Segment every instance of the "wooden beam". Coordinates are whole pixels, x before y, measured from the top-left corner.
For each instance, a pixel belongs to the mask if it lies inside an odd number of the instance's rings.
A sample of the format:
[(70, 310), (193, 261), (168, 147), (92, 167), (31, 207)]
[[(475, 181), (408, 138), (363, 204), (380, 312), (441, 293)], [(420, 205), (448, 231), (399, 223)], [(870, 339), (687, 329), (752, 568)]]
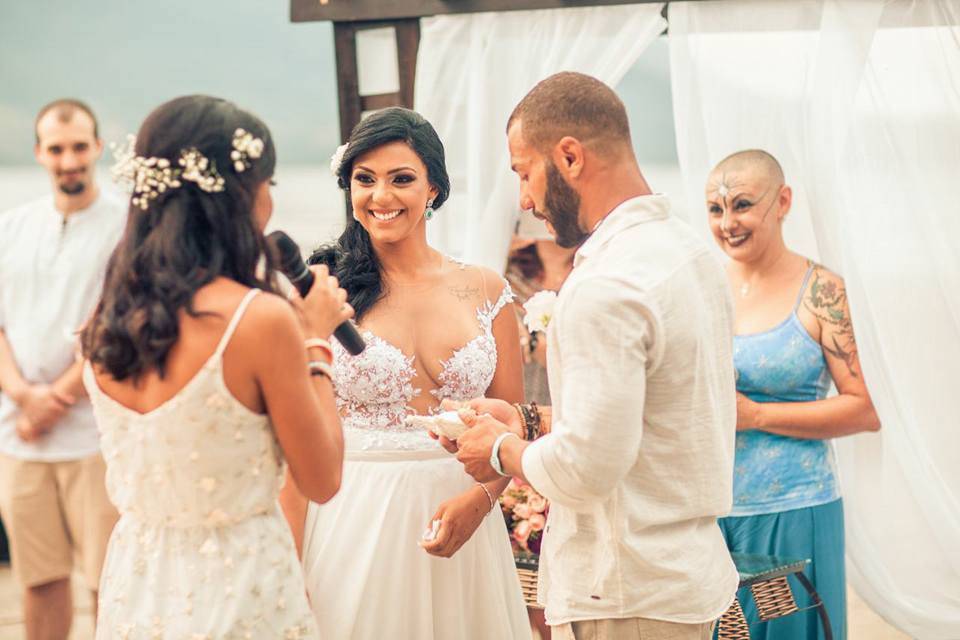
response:
[(398, 69), (400, 89), (400, 100), (399, 105), (413, 110), (414, 102), (415, 76), (420, 36), (420, 18), (412, 18), (396, 22), (396, 33), (398, 60)]
[(416, 18), (435, 15), (503, 11), (567, 8), (651, 3), (659, 0), (325, 0), (291, 0), (291, 22), (325, 21), (348, 22)]
[(340, 133), (341, 141), (347, 141), (353, 127), (360, 119), (362, 111), (362, 106), (359, 94), (359, 85), (355, 35), (357, 30), (355, 25), (347, 23), (334, 23), (334, 33), (340, 125)]

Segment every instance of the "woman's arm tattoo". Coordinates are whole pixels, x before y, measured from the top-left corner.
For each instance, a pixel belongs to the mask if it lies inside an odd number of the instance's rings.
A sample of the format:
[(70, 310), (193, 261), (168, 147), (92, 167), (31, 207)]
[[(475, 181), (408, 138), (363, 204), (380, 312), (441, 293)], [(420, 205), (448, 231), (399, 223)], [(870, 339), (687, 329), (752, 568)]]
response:
[(833, 344), (822, 344), (822, 348), (831, 356), (844, 362), (852, 376), (858, 377), (855, 367), (857, 351), (845, 288), (842, 283), (826, 277), (822, 269), (818, 266), (814, 271), (810, 290), (804, 301), (805, 306), (821, 323), (824, 329), (830, 328), (828, 340)]

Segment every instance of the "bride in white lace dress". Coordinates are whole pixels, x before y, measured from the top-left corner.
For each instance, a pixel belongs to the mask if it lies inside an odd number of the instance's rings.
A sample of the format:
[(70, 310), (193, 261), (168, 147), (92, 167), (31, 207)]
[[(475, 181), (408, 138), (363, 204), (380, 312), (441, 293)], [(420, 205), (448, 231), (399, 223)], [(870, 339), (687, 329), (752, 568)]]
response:
[[(301, 489), (317, 501), (328, 500), (337, 490), (341, 475), (343, 440), (329, 378), (308, 375), (308, 360), (323, 358), (323, 348), (306, 349), (305, 337), (324, 338), (352, 312), (342, 304), (347, 294), (323, 271), (301, 306), (301, 319), (257, 268), (266, 255), (262, 230), (272, 211), (269, 184), (276, 158), (268, 130), (259, 120), (224, 100), (192, 95), (165, 103), (149, 116), (140, 130), (134, 159), (127, 166), (136, 185), (126, 231), (110, 262), (102, 299), (83, 334), (84, 378), (97, 418), (107, 470), (107, 489), (121, 516), (110, 540), (99, 592), (97, 639), (135, 639), (318, 638), (292, 538), (276, 501), (286, 459)], [(232, 161), (231, 152), (243, 147), (242, 158)]]
[[(430, 640), (531, 638), (504, 520), (494, 501), (508, 481), (477, 485), (454, 459), (423, 431), (403, 425), (404, 416), (436, 412), (442, 399), (462, 400), (484, 395), (518, 403), (522, 397), (522, 361), (509, 286), (494, 272), (457, 263), (427, 246), (425, 224), (447, 197), (449, 186), (441, 143), (430, 124), (413, 111), (395, 108), (371, 114), (355, 128), (337, 171), (341, 187), (348, 189), (355, 217), (335, 247), (319, 250), (312, 260), (331, 264), (349, 294), (368, 348), (356, 358), (336, 347), (335, 386), (347, 449), (341, 493), (325, 505), (288, 502), (291, 522), (305, 522), (302, 556), (310, 599), (323, 637), (356, 640), (388, 638)], [(425, 543), (420, 539), (435, 518), (442, 521), (435, 542)]]

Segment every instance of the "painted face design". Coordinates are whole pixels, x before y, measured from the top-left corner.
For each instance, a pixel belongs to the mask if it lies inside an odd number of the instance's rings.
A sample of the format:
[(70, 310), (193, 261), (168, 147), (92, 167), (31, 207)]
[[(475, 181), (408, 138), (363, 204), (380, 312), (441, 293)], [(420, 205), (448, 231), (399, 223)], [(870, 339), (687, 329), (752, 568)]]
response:
[(769, 215), (775, 210), (782, 185), (773, 185), (768, 181), (744, 171), (725, 172), (716, 170), (709, 179), (706, 190), (709, 223), (716, 242), (732, 259), (747, 260), (764, 247), (773, 233), (778, 217)]

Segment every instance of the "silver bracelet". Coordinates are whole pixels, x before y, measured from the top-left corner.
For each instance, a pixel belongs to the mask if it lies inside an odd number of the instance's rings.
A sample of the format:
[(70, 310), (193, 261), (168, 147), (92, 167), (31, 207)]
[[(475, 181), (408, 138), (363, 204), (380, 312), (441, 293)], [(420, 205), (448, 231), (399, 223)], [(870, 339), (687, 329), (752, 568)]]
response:
[(501, 476), (506, 477), (510, 474), (504, 472), (499, 457), (499, 452), (502, 442), (507, 438), (512, 436), (521, 439), (515, 433), (507, 431), (499, 435), (494, 442), (489, 460), (490, 466)]
[(490, 510), (488, 513), (493, 510), (495, 501), (491, 493), (483, 483), (477, 482), (476, 484), (483, 490), (487, 497), (489, 501), (490, 505)]
[(311, 376), (316, 375), (322, 375), (328, 378), (332, 383), (333, 379), (333, 373), (331, 365), (324, 361), (308, 361), (308, 369)]

